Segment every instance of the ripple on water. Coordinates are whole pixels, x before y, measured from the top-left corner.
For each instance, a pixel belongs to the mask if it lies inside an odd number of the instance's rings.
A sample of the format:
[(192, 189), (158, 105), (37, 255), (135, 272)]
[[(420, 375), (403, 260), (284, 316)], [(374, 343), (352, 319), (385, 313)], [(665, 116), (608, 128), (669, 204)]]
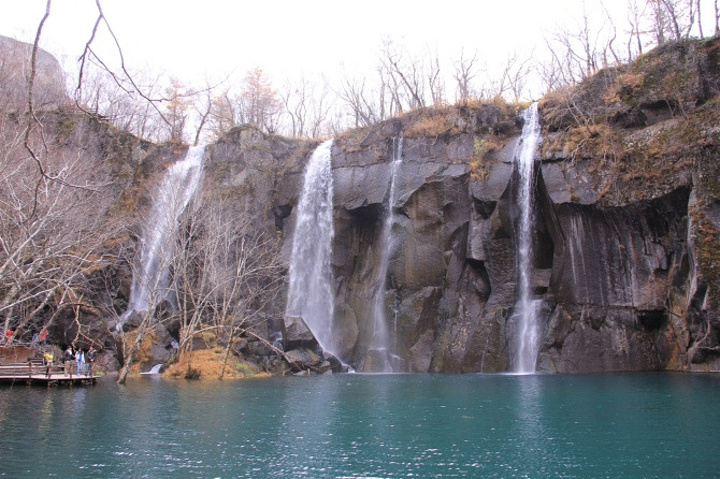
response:
[(322, 477), (568, 477), (719, 477), (720, 456), (708, 453), (708, 444), (720, 443), (719, 377), (663, 374), (640, 375), (544, 376), (364, 376), (360, 375), (307, 378), (282, 378), (213, 384), (137, 380), (120, 389), (110, 382), (85, 390), (18, 388), (0, 390), (0, 470), (13, 472), (12, 477), (134, 478), (149, 477), (250, 477), (255, 478)]

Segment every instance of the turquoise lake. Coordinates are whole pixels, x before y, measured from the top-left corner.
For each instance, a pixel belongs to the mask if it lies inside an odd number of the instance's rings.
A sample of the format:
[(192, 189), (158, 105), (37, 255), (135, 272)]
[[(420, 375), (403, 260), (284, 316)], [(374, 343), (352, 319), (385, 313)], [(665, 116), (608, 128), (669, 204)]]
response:
[(345, 375), (277, 378), (218, 382), (166, 381), (156, 377), (141, 377), (119, 387), (109, 378), (94, 386), (45, 388), (20, 385), (0, 387), (0, 477), (19, 478), (343, 478), (347, 477), (402, 478), (488, 477), (495, 478), (720, 478), (720, 375), (653, 374), (557, 375)]

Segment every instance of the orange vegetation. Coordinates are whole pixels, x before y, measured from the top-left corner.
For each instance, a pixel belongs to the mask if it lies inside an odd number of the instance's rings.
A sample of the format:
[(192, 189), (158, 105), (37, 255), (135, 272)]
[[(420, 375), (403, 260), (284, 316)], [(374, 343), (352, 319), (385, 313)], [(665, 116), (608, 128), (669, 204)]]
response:
[[(182, 353), (177, 361), (168, 367), (163, 373), (163, 377), (173, 378), (218, 379), (222, 368), (225, 352), (223, 348), (211, 348), (213, 349), (198, 350), (194, 351), (190, 354), (186, 353)], [(232, 354), (230, 354), (224, 372), (223, 379), (232, 379), (254, 377), (266, 377), (271, 376), (267, 373), (259, 371), (255, 365), (240, 360)]]

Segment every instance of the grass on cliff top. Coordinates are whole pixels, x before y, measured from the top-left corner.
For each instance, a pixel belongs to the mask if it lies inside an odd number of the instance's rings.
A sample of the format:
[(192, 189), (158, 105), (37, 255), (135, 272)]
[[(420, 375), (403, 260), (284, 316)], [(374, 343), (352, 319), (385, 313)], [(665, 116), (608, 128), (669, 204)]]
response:
[(408, 138), (419, 137), (435, 137), (445, 135), (455, 135), (463, 132), (470, 133), (481, 133), (476, 131), (477, 125), (474, 120), (473, 116), (482, 116), (481, 110), (493, 110), (500, 118), (513, 118), (528, 105), (509, 103), (500, 97), (495, 98), (488, 100), (473, 99), (464, 101), (452, 106), (441, 106), (421, 108), (402, 114), (403, 124), (403, 135)]
[(488, 127), (493, 128), (485, 121), (500, 123), (510, 121), (514, 122), (515, 118), (528, 104), (510, 103), (499, 97), (492, 99), (471, 99), (462, 101), (454, 105), (442, 105), (422, 107), (401, 113), (373, 125), (349, 129), (335, 139), (352, 151), (369, 138), (375, 135), (383, 136), (388, 134), (385, 126), (401, 120), (401, 126), (397, 132), (408, 138), (417, 138), (424, 137), (431, 138), (462, 133), (488, 133)]

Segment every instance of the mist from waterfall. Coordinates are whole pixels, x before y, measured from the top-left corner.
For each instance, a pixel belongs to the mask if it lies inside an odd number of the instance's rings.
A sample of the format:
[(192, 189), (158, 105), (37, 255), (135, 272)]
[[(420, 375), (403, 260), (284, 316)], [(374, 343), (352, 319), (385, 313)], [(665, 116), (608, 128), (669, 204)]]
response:
[(523, 114), (524, 124), (519, 144), (516, 150), (516, 162), (519, 175), (518, 204), (520, 214), (517, 230), (518, 299), (516, 304), (517, 332), (515, 356), (513, 362), (513, 371), (519, 373), (534, 373), (541, 333), (538, 317), (539, 302), (533, 299), (533, 282), (534, 270), (533, 266), (534, 198), (533, 189), (535, 155), (541, 139), (541, 131), (537, 103), (533, 103)]
[(393, 232), (393, 227), (397, 220), (395, 211), (396, 193), (396, 181), (402, 161), (403, 147), (403, 137), (393, 139), (393, 146), (392, 159), (390, 167), (390, 183), (388, 195), (388, 202), (381, 234), (381, 248), (376, 284), (373, 301), (373, 335), (370, 345), (369, 352), (375, 355), (373, 364), (367, 366), (375, 372), (393, 372), (393, 361), (394, 357), (391, 348), (386, 304), (387, 278), (389, 263), (397, 245), (397, 239)]
[(152, 195), (152, 207), (143, 229), (139, 262), (134, 272), (127, 311), (121, 320), (121, 324), (135, 312), (144, 312), (169, 297), (170, 276), (169, 271), (172, 258), (173, 244), (180, 217), (195, 194), (201, 182), (205, 145), (189, 147), (184, 159), (173, 164), (166, 172), (161, 183)]
[(333, 337), (334, 299), (333, 282), (331, 266), (332, 245), (334, 236), (333, 217), (333, 179), (331, 165), (332, 140), (328, 140), (317, 147), (305, 168), (303, 188), (297, 208), (297, 214), (290, 262), (288, 295), (286, 309), (286, 317), (301, 318), (322, 349), (338, 357), (336, 342)]

